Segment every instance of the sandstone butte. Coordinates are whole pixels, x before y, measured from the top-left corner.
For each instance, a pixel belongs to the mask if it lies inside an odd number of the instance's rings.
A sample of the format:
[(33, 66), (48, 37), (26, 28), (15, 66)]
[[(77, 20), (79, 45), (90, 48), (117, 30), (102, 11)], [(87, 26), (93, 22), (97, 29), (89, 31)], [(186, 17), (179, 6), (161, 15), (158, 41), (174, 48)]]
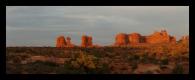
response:
[(92, 37), (90, 36), (83, 35), (81, 39), (82, 40), (81, 45), (81, 47), (92, 47), (93, 43), (92, 45)]
[(161, 32), (155, 32), (151, 35), (147, 37), (146, 38), (146, 43), (176, 43), (176, 40), (174, 36), (170, 36), (167, 32), (166, 30), (161, 30)]
[(56, 43), (56, 47), (65, 47), (66, 43), (64, 36), (60, 36), (58, 37), (57, 38)]
[[(147, 44), (164, 43), (176, 44), (176, 38), (174, 36), (170, 36), (167, 32), (166, 30), (162, 30), (160, 31), (156, 31), (150, 35), (146, 36), (142, 36), (142, 35), (138, 33), (134, 33), (136, 32), (130, 34), (120, 33), (115, 36), (115, 41), (114, 46), (121, 46), (134, 45), (147, 43)], [(57, 36), (56, 47), (72, 47), (76, 46), (71, 43), (71, 38), (69, 37), (65, 38), (67, 39), (65, 40), (64, 36), (59, 36), (58, 38)], [(93, 45), (92, 38), (91, 36), (83, 35), (81, 38), (81, 47), (92, 47), (96, 45)], [(184, 36), (179, 40), (182, 41), (184, 43), (189, 43), (189, 36)]]
[(158, 43), (171, 43), (175, 44), (176, 42), (176, 38), (174, 36), (170, 36), (167, 32), (166, 30), (162, 30), (159, 32), (155, 32), (152, 34), (148, 36), (143, 36), (138, 33), (124, 34), (126, 33), (120, 33), (116, 35), (115, 41), (114, 45), (117, 46), (131, 45), (135, 45), (141, 43), (147, 43), (151, 44)]
[(66, 37), (66, 40), (64, 36), (60, 36), (58, 37), (57, 38), (56, 43), (56, 47), (61, 47), (59, 48), (68, 47), (74, 47), (74, 46), (71, 42), (71, 38), (70, 37)]
[(120, 33), (118, 34), (117, 34), (115, 39), (116, 41), (115, 45), (127, 45), (128, 43), (128, 35), (124, 33)]
[(66, 43), (67, 43), (66, 47), (74, 47), (74, 44), (71, 43), (71, 38), (70, 37), (66, 37)]
[(189, 36), (181, 36), (183, 37), (179, 40), (183, 43), (186, 44), (186, 43), (189, 44)]

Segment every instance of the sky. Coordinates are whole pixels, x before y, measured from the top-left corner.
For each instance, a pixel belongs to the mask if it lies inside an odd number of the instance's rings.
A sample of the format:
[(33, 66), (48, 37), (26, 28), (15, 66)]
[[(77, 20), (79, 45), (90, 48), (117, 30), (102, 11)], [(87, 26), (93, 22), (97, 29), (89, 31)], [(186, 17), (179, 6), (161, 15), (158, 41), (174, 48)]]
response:
[(162, 29), (166, 29), (169, 34), (176, 37), (177, 41), (180, 38), (185, 35), (189, 35), (189, 6), (6, 6), (6, 46), (50, 46), (54, 47), (56, 42), (56, 38), (61, 35), (66, 36), (64, 37), (70, 36), (73, 44), (80, 45), (81, 43), (81, 35), (88, 35), (93, 37), (93, 44), (104, 45), (112, 45), (115, 41), (115, 35), (118, 33), (125, 33), (129, 34), (135, 32), (139, 33), (146, 36), (151, 34), (155, 31), (159, 31)]

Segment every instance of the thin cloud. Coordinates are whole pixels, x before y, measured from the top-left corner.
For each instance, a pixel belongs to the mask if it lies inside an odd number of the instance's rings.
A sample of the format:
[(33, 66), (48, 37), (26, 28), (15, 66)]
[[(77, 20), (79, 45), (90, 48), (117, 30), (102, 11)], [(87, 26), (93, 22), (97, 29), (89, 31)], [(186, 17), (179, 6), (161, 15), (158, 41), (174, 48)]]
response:
[[(55, 46), (55, 39), (58, 35), (71, 36), (73, 42), (78, 45), (81, 43), (80, 38), (83, 34), (92, 35), (94, 39), (93, 42), (96, 44), (104, 45), (108, 45), (113, 44), (115, 34), (120, 32), (129, 33), (134, 32), (138, 32), (144, 35), (150, 35), (154, 30), (158, 30), (164, 28), (168, 30), (171, 35), (176, 35), (177, 39), (184, 35), (189, 35), (189, 6), (6, 6), (6, 45), (25, 46), (27, 45), (32, 46), (42, 45), (45, 46)], [(44, 40), (46, 42), (40, 42)]]

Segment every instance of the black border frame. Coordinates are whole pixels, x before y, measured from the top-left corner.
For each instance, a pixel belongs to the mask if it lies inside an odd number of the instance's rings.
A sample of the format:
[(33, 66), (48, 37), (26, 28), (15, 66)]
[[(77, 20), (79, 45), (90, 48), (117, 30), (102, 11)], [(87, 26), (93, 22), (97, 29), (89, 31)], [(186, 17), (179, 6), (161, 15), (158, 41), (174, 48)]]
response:
[[(22, 74), (6, 74), (5, 62), (6, 58), (5, 59), (6, 47), (6, 6), (189, 6), (190, 8), (190, 10), (192, 10), (192, 0), (145, 0), (139, 1), (141, 0), (131, 0), (127, 1), (123, 0), (109, 0), (105, 1), (101, 0), (58, 0), (23, 0), (25, 1), (19, 0), (3, 0), (1, 3), (4, 3), (3, 4), (0, 8), (2, 8), (0, 12), (1, 14), (1, 25), (0, 37), (1, 35), (0, 41), (1, 45), (0, 50), (0, 58), (2, 62), (0, 64), (2, 70), (1, 71), (1, 76), (0, 80), (9, 79), (11, 80), (16, 79), (22, 79), (26, 80), (30, 79), (37, 80), (49, 80), (47, 79), (56, 80), (61, 80), (66, 79), (70, 80), (74, 79), (85, 80), (87, 79), (92, 80), (121, 80), (119, 79), (126, 80), (143, 80), (147, 79), (152, 80), (163, 80), (167, 79), (174, 80), (191, 80), (192, 78), (192, 67), (191, 69), (192, 63), (192, 51), (191, 46), (193, 45), (190, 45), (190, 74), (160, 74), (156, 75), (148, 74), (131, 74), (127, 75), (117, 74), (101, 74), (93, 75), (95, 74), (76, 75), (77, 74), (73, 75), (67, 74), (63, 75), (59, 74), (60, 75), (42, 75), (38, 74), (36, 75), (30, 74), (26, 75)], [(192, 43), (191, 38), (192, 40), (192, 31), (190, 31), (190, 43)], [(189, 18), (191, 19), (192, 13), (192, 11), (190, 11), (190, 16)], [(190, 21), (189, 23), (192, 23), (191, 20)]]

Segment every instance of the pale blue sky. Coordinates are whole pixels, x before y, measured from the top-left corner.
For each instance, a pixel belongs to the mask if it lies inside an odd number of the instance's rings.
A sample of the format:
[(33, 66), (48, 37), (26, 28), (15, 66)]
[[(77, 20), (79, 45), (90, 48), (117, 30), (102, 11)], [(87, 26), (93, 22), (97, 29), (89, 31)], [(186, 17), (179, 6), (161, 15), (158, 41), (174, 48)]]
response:
[(184, 35), (189, 35), (189, 6), (7, 6), (6, 9), (6, 46), (55, 46), (55, 40), (58, 35), (70, 36), (72, 38), (72, 42), (76, 44), (76, 45), (80, 45), (81, 41), (81, 36), (84, 34), (88, 35), (93, 36), (93, 40), (94, 44), (105, 45), (110, 45), (114, 43), (115, 35), (120, 32), (128, 33), (137, 32), (143, 35), (147, 35), (152, 34), (155, 30), (166, 29), (171, 35), (176, 36), (177, 40)]

